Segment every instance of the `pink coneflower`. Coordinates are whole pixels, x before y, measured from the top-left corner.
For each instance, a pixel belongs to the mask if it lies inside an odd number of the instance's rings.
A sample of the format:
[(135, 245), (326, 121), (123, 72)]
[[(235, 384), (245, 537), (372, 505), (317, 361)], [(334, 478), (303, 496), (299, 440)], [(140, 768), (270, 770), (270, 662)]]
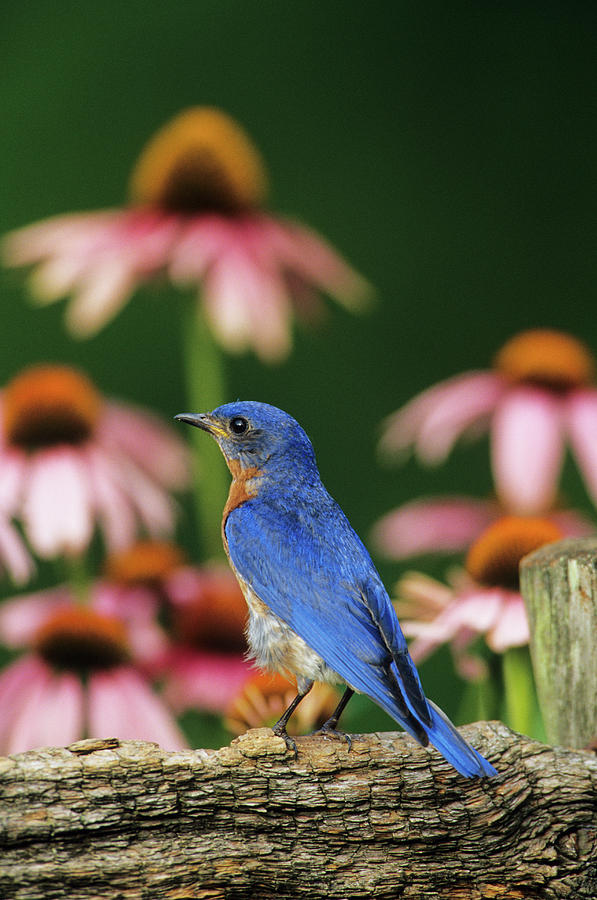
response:
[[(453, 495), (419, 498), (406, 503), (384, 516), (374, 527), (373, 539), (380, 551), (389, 558), (399, 560), (423, 554), (458, 553), (466, 550), (485, 528), (507, 513), (496, 500)], [(564, 536), (579, 537), (594, 533), (595, 525), (576, 510), (556, 509), (546, 517), (556, 525)]]
[(506, 508), (521, 514), (541, 514), (552, 506), (556, 493), (565, 444), (569, 442), (593, 499), (597, 503), (597, 390), (594, 386), (595, 361), (588, 349), (577, 338), (555, 331), (540, 329), (517, 334), (497, 354), (493, 371), (472, 371), (442, 382), (420, 395), (388, 419), (382, 445), (386, 451), (404, 451), (412, 445), (423, 462), (434, 464), (443, 461), (458, 438), (464, 435), (473, 436), (490, 429), (492, 464), (498, 497)]
[(185, 565), (183, 553), (171, 544), (160, 542), (140, 542), (109, 558), (105, 573), (114, 583), (129, 587), (146, 586), (162, 604), (172, 633), (172, 642), (151, 661), (152, 670), (161, 672), (164, 679), (164, 695), (177, 711), (194, 708), (222, 713), (252, 672), (251, 666), (246, 660), (247, 646), (244, 632), (247, 614), (246, 603), (236, 580), (228, 568), (214, 564), (199, 568)]
[(67, 366), (45, 365), (30, 368), (16, 376), (0, 393), (0, 509), (22, 522), (26, 536), (32, 548), (40, 557), (51, 558), (61, 554), (77, 554), (84, 550), (91, 540), (96, 524), (100, 526), (108, 547), (121, 547), (134, 540), (139, 528), (156, 535), (170, 533), (174, 525), (174, 505), (168, 491), (182, 488), (188, 480), (187, 454), (183, 444), (167, 428), (145, 412), (104, 399), (86, 376)]
[(115, 602), (109, 585), (97, 584), (89, 606), (78, 605), (67, 587), (6, 601), (0, 609), (0, 638), (11, 647), (29, 647), (29, 652), (0, 672), (0, 754), (8, 754), (47, 745), (64, 745), (85, 736), (158, 741), (165, 749), (181, 749), (186, 743), (172, 716), (137, 666), (133, 646), (150, 633), (143, 613), (139, 622), (140, 634), (135, 637), (136, 615), (129, 610), (127, 619), (106, 612)]
[(465, 678), (479, 678), (485, 673), (482, 660), (468, 654), (468, 647), (477, 636), (483, 635), (489, 647), (496, 653), (504, 653), (508, 648), (527, 645), (529, 638), (528, 620), (519, 588), (519, 563), (524, 556), (543, 545), (560, 539), (563, 533), (553, 522), (542, 518), (507, 516), (496, 521), (483, 531), (470, 548), (466, 562), (466, 572), (458, 573), (449, 587), (418, 573), (408, 574), (399, 581), (396, 590), (398, 598), (397, 609), (405, 635), (415, 638), (409, 649), (415, 662), (422, 662), (436, 647), (450, 643), (458, 669)]
[[(296, 684), (279, 674), (256, 672), (245, 683), (242, 689), (234, 698), (227, 709), (225, 723), (228, 730), (235, 734), (240, 734), (251, 728), (272, 727), (295, 697), (297, 692)], [(305, 699), (299, 706), (290, 721), (294, 724), (289, 728), (291, 734), (304, 734), (319, 728), (330, 718), (339, 701), (338, 693), (331, 685), (316, 683)]]
[(200, 107), (184, 110), (151, 139), (138, 160), (131, 176), (131, 205), (122, 209), (59, 216), (11, 233), (4, 241), (4, 259), (9, 266), (39, 264), (32, 277), (32, 292), (41, 304), (71, 293), (75, 296), (67, 312), (67, 323), (73, 333), (81, 337), (95, 332), (113, 317), (139, 285), (165, 274), (179, 285), (200, 286), (206, 315), (217, 339), (228, 349), (236, 352), (251, 346), (264, 359), (282, 358), (290, 348), (290, 320), (292, 313), (311, 315), (317, 306), (316, 290), (325, 291), (352, 309), (369, 292), (366, 284), (317, 234), (294, 222), (272, 216), (263, 211), (267, 180), (261, 158), (246, 134), (233, 120), (217, 109)]

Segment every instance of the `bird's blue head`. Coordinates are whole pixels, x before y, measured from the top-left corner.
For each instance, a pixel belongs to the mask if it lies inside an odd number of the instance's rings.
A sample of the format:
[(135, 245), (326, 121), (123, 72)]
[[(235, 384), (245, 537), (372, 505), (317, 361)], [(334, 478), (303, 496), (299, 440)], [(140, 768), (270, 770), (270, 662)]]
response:
[(210, 413), (176, 415), (176, 419), (203, 429), (215, 438), (233, 475), (247, 469), (256, 469), (264, 473), (290, 473), (304, 477), (317, 475), (314, 450), (305, 432), (295, 419), (283, 411), (269, 404), (253, 401), (237, 401), (220, 406)]

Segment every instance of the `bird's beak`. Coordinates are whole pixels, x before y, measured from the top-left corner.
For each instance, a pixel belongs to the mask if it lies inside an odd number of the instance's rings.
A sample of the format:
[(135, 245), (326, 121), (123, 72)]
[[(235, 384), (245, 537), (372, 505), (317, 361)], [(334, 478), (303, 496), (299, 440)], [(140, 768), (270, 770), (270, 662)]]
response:
[(215, 437), (219, 437), (226, 436), (226, 432), (219, 422), (214, 419), (210, 414), (179, 414), (173, 417), (179, 421), (184, 422), (201, 429), (209, 433)]

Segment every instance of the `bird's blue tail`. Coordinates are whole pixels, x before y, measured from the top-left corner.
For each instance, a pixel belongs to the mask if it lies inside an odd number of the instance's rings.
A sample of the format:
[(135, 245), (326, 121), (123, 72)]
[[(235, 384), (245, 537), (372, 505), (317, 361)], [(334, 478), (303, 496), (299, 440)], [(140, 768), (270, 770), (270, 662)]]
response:
[[(421, 722), (421, 716), (410, 700), (403, 676), (394, 663), (392, 667), (401, 694), (406, 702), (410, 716), (405, 718), (404, 709), (399, 706), (395, 695), (389, 692), (386, 686), (384, 691), (377, 694), (374, 699), (416, 739), (421, 743), (422, 731), (426, 734), (431, 744), (465, 777), (480, 777), (498, 775), (496, 769), (463, 738), (443, 711), (431, 701), (426, 699), (429, 715), (426, 722)], [(416, 670), (409, 656), (403, 662), (416, 674)]]
[(498, 775), (497, 771), (486, 759), (467, 743), (444, 713), (433, 702), (428, 700), (429, 707), (433, 723), (425, 728), (431, 744), (463, 775), (467, 777), (480, 777)]

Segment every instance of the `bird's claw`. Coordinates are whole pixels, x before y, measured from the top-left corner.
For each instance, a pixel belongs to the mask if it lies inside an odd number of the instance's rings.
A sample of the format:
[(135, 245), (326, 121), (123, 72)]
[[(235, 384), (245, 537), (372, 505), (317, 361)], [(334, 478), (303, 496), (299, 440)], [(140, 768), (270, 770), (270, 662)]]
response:
[(325, 737), (343, 740), (348, 744), (348, 751), (352, 750), (352, 739), (350, 735), (336, 728), (336, 722), (332, 720), (327, 720), (317, 731), (313, 732), (313, 735), (321, 735)]
[(298, 750), (297, 745), (293, 738), (287, 733), (285, 726), (281, 726), (277, 722), (272, 728), (273, 733), (277, 736), (282, 738), (285, 742), (287, 749), (293, 753), (296, 760), (298, 756)]

